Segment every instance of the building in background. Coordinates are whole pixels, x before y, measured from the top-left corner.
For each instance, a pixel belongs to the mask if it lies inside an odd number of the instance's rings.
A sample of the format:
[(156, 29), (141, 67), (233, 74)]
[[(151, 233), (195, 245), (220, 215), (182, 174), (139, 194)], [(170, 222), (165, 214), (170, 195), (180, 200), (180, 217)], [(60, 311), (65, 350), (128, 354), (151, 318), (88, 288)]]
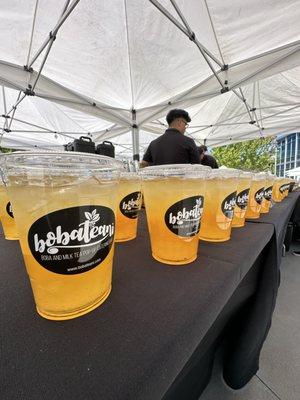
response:
[(285, 176), (287, 171), (300, 166), (300, 132), (287, 135), (277, 135), (276, 158), (276, 176)]

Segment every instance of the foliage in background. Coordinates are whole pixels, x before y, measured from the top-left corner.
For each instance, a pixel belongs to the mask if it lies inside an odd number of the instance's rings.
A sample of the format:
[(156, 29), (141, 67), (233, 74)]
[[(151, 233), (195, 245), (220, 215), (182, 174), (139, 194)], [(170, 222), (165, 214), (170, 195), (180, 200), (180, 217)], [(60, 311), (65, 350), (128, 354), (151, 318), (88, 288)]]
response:
[(12, 149), (4, 148), (0, 146), (0, 152), (5, 153), (9, 153), (13, 151)]
[(275, 155), (276, 143), (274, 138), (261, 138), (258, 139), (242, 142), (224, 146), (213, 149), (212, 154), (217, 159), (219, 166), (223, 165), (227, 167), (246, 170), (265, 171), (270, 171), (274, 174), (275, 162)]

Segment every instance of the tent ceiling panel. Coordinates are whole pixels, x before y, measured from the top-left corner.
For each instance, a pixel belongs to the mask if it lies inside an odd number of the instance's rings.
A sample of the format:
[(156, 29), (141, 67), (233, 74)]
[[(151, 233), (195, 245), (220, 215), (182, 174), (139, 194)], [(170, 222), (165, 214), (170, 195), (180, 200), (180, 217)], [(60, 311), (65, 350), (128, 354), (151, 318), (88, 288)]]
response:
[[(6, 87), (14, 89), (14, 99), (18, 98), (17, 90), (26, 91), (28, 84), (34, 85), (35, 97), (27, 96), (18, 106), (12, 126), (15, 130), (20, 126), (22, 118), (30, 119), (38, 125), (49, 127), (52, 131), (94, 132), (96, 141), (127, 133), (132, 124), (132, 106), (137, 110), (137, 122), (140, 128), (157, 135), (164, 130), (164, 126), (157, 123), (157, 118), (164, 118), (168, 110), (175, 107), (187, 108), (193, 117), (193, 126), (188, 133), (199, 141), (205, 139), (213, 145), (222, 140), (244, 140), (244, 138), (272, 134), (277, 129), (295, 129), (299, 124), (299, 97), (300, 33), (299, 29), (300, 9), (298, 0), (288, 0), (284, 2), (264, 0), (247, 2), (234, 0), (229, 4), (220, 0), (114, 0), (110, 1), (88, 0), (52, 1), (42, 0), (14, 0), (7, 2), (0, 0), (1, 16), (0, 83)], [(22, 67), (27, 62), (30, 45), (30, 57), (34, 55), (53, 29), (67, 6), (73, 10), (60, 28), (44, 65), (45, 48), (33, 65), (34, 70), (31, 74)], [(235, 87), (240, 98), (246, 96), (245, 104), (232, 92), (220, 94), (222, 87), (224, 92)], [(221, 72), (218, 59), (229, 65), (229, 69)], [(169, 19), (154, 4), (160, 4), (169, 15)], [(13, 115), (12, 104), (9, 100), (7, 106)], [(32, 132), (32, 143), (36, 141), (37, 134)], [(38, 75), (39, 67), (43, 65), (42, 74)], [(49, 136), (49, 144), (53, 141), (52, 132)], [(253, 106), (257, 108), (257, 112), (248, 110)], [(193, 32), (196, 36), (189, 39), (188, 35)], [(243, 86), (243, 94), (239, 93), (239, 86)], [(283, 106), (292, 104), (290, 110)], [(249, 124), (251, 118), (255, 123)], [(131, 134), (127, 138), (131, 141)]]
[(207, 2), (224, 57), (226, 63), (230, 64), (238, 61), (293, 42), (300, 39), (299, 22), (299, 0), (273, 1), (263, 1), (259, 0), (245, 1), (235, 0), (228, 2), (217, 0), (206, 0)]

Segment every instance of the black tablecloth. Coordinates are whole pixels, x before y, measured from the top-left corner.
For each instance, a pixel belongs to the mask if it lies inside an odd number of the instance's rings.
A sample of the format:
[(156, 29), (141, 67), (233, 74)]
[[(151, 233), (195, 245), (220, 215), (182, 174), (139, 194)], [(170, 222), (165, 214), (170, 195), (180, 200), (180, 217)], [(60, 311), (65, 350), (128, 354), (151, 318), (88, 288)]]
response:
[[(274, 237), (274, 227), (272, 223), (249, 223), (243, 228), (234, 230), (230, 242), (216, 244), (200, 242), (198, 260), (186, 266), (174, 267), (161, 264), (152, 259), (144, 216), (141, 215), (138, 238), (133, 241), (116, 245), (112, 293), (104, 304), (92, 312), (77, 319), (61, 322), (48, 321), (38, 316), (35, 311), (30, 286), (23, 264), (18, 242), (9, 242), (0, 237), (0, 254), (2, 278), (0, 282), (1, 298), (1, 334), (2, 338), (1, 371), (3, 399), (54, 399), (152, 400), (161, 399), (184, 370), (201, 344), (207, 339), (207, 334), (220, 316), (263, 251), (268, 247), (268, 253), (265, 257), (269, 266), (272, 262), (272, 253), (277, 247)], [(241, 359), (230, 359), (231, 353), (224, 365), (235, 364), (235, 370), (227, 369), (227, 381), (234, 386), (239, 386), (242, 380), (249, 379), (249, 367), (241, 379), (236, 374)], [(270, 214), (276, 214), (276, 208), (283, 207), (279, 217), (287, 220), (287, 214), (292, 211), (296, 199), (293, 194), (285, 202), (275, 206)], [(258, 335), (255, 350), (259, 352), (262, 338), (267, 332), (267, 327)], [(236, 327), (237, 342), (242, 340), (245, 333), (239, 323)], [(267, 268), (266, 284), (271, 270)], [(243, 355), (240, 347), (234, 353)], [(254, 300), (253, 309), (257, 312), (257, 305)]]

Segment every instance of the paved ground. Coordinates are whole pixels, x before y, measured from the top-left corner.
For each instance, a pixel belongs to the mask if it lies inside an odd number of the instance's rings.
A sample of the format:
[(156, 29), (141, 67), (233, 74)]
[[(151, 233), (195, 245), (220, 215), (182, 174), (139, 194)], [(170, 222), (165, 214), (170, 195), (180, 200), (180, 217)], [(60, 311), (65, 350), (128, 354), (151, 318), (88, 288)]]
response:
[(291, 254), (293, 250), (300, 250), (300, 243), (292, 243), (290, 251), (282, 260), (281, 270), (282, 272), (281, 284), (279, 291), (276, 308), (274, 313), (272, 326), (262, 351), (260, 361), (260, 368), (256, 376), (242, 389), (238, 391), (234, 391), (228, 388), (223, 382), (221, 376), (221, 369), (218, 357), (215, 363), (213, 375), (210, 383), (199, 399), (202, 400), (300, 400), (300, 258)]

